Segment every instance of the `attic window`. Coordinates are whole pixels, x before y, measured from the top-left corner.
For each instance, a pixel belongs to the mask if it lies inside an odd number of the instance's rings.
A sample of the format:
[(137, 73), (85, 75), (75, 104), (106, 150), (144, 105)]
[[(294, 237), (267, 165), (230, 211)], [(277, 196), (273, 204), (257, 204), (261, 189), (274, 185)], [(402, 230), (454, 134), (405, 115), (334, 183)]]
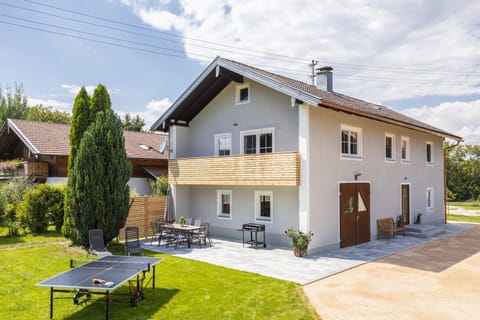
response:
[(239, 85), (236, 87), (236, 103), (237, 105), (242, 104), (249, 103), (250, 99), (249, 83), (245, 84)]

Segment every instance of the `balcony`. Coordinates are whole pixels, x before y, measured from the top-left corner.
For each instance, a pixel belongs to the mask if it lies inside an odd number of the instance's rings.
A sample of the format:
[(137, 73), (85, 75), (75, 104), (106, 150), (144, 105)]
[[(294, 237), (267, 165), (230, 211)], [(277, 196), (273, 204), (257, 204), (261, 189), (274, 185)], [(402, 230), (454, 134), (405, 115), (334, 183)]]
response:
[(169, 184), (190, 185), (253, 185), (298, 186), (300, 183), (300, 158), (298, 152), (277, 152), (279, 153), (256, 154), (224, 156), (173, 159), (169, 160), (168, 168)]

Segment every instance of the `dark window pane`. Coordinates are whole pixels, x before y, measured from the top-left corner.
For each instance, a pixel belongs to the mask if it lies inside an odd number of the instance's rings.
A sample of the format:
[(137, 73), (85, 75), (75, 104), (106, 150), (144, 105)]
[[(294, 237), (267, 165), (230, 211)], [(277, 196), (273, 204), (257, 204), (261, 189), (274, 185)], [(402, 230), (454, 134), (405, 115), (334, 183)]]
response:
[(248, 87), (246, 88), (241, 88), (239, 91), (239, 101), (241, 102), (245, 102), (249, 100), (249, 89)]
[(431, 162), (432, 159), (431, 154), (431, 144), (427, 144), (426, 146), (427, 158), (427, 162)]
[(264, 134), (260, 134), (260, 148), (259, 152), (262, 153), (271, 153), (273, 149), (272, 146), (272, 135), (271, 133), (268, 133)]
[(256, 135), (246, 135), (248, 136), (244, 136), (244, 153), (247, 154), (252, 154), (256, 153)]
[(266, 195), (262, 195), (261, 197), (260, 195), (260, 216), (263, 217), (269, 217), (271, 216), (270, 205), (270, 196)]
[(348, 131), (346, 130), (342, 130), (341, 137), (342, 148), (342, 152), (343, 154), (347, 154), (349, 153), (348, 148)]
[(221, 198), (222, 204), (222, 214), (230, 214), (230, 195), (228, 194), (222, 194)]
[(387, 159), (392, 159), (392, 138), (390, 137), (386, 137), (386, 154), (385, 154)]
[(355, 155), (359, 154), (358, 153), (357, 146), (357, 141), (358, 141), (357, 137), (357, 133), (355, 132), (350, 132), (350, 154)]

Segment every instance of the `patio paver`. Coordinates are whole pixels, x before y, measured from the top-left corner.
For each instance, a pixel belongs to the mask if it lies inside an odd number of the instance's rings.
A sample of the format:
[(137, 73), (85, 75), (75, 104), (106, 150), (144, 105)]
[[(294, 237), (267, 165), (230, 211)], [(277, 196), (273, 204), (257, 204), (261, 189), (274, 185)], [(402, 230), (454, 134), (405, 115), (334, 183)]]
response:
[(294, 282), (304, 285), (374, 260), (415, 247), (436, 240), (447, 237), (466, 230), (472, 228), (472, 224), (456, 223), (447, 223), (445, 234), (425, 239), (408, 236), (404, 237), (398, 236), (391, 240), (374, 240), (370, 242), (346, 248), (334, 250), (322, 253), (309, 255), (303, 258), (295, 257), (292, 249), (283, 247), (251, 248), (247, 246), (243, 247), (241, 242), (236, 242), (223, 239), (213, 239), (213, 246), (188, 248), (180, 247), (175, 250), (173, 247), (158, 246), (154, 241), (150, 246), (150, 240), (144, 242), (141, 247), (154, 251), (170, 254), (174, 256), (201, 261), (229, 268), (256, 273), (271, 277)]

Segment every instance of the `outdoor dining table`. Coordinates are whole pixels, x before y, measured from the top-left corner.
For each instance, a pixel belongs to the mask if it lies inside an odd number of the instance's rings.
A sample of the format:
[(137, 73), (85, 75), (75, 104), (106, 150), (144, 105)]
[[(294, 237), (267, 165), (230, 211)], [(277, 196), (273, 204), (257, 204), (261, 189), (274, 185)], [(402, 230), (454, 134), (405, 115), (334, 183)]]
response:
[(189, 248), (191, 247), (192, 239), (192, 235), (202, 229), (202, 226), (189, 225), (173, 223), (174, 224), (167, 224), (161, 225), (165, 228), (169, 228), (174, 234), (181, 234), (185, 235), (187, 242), (187, 247)]

